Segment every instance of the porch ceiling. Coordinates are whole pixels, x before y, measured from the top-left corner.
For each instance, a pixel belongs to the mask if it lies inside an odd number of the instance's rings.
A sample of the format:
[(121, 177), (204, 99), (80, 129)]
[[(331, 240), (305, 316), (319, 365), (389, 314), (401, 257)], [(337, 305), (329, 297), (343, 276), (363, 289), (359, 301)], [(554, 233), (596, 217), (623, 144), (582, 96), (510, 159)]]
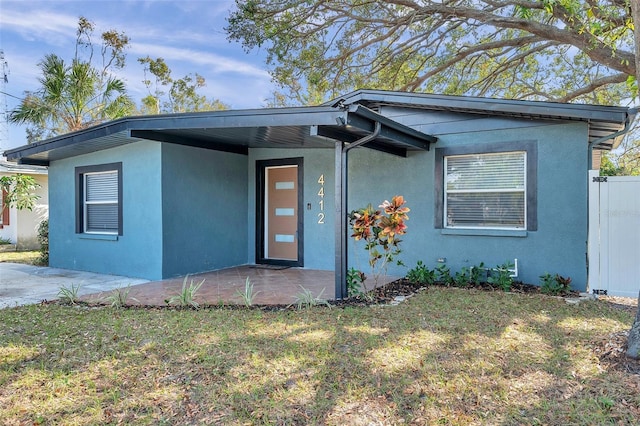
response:
[(52, 161), (116, 147), (143, 140), (173, 143), (247, 155), (249, 148), (332, 148), (336, 140), (351, 143), (373, 132), (376, 121), (381, 124), (382, 130), (377, 137), (365, 146), (405, 157), (408, 150), (428, 150), (430, 143), (436, 142), (436, 138), (410, 128), (359, 105), (353, 105), (348, 107), (311, 107), (222, 111), (154, 116), (128, 117), (76, 132), (6, 151), (5, 154), (10, 161), (17, 161), (22, 164), (47, 165)]

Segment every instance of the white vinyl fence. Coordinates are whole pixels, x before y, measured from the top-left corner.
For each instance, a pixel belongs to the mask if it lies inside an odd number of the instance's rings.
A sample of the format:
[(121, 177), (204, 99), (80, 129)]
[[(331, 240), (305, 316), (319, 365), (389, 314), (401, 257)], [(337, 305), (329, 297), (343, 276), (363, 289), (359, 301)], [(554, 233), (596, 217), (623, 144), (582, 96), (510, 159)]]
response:
[(589, 174), (589, 233), (588, 252), (589, 270), (588, 279), (589, 291), (603, 294), (636, 298), (640, 289), (640, 176), (598, 177), (598, 171), (591, 170)]

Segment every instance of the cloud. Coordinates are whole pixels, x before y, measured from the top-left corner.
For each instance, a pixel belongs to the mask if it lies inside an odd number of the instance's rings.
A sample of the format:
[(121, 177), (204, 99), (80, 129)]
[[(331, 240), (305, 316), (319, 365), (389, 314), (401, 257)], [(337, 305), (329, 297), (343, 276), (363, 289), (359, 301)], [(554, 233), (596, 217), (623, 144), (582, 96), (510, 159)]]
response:
[(20, 10), (12, 9), (7, 6), (12, 3), (3, 4), (2, 14), (0, 14), (0, 26), (3, 26), (2, 32), (12, 31), (18, 33), (24, 40), (31, 41), (37, 41), (46, 40), (47, 44), (58, 45), (65, 44), (75, 36), (75, 31), (77, 24), (78, 17), (44, 10), (34, 9), (21, 7)]
[(245, 76), (269, 79), (269, 75), (267, 71), (249, 63), (241, 61), (214, 53), (191, 49), (171, 47), (154, 44), (132, 43), (129, 53), (142, 57), (149, 56), (154, 59), (159, 57), (163, 58), (172, 70), (178, 61), (184, 67), (189, 68), (185, 63), (193, 64), (199, 66), (206, 66), (208, 71), (213, 74), (232, 73), (240, 74)]

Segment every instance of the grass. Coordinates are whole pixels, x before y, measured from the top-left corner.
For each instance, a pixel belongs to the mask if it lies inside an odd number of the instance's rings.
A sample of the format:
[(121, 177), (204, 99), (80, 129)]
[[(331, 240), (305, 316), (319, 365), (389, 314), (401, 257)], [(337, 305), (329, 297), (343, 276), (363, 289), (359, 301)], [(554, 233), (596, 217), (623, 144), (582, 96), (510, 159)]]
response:
[(560, 299), (543, 296), (434, 287), (395, 307), (370, 307), (271, 311), (236, 309), (167, 310), (163, 309), (121, 309), (40, 305), (0, 309), (0, 419), (9, 424), (340, 424), (504, 424), (635, 424), (640, 416), (638, 376), (610, 368), (598, 360), (595, 342), (606, 336), (629, 328), (633, 313), (616, 309), (601, 301), (570, 306)]
[(17, 263), (28, 264), (39, 266), (40, 252), (36, 250), (37, 251), (18, 251), (0, 252), (0, 263), (5, 262)]

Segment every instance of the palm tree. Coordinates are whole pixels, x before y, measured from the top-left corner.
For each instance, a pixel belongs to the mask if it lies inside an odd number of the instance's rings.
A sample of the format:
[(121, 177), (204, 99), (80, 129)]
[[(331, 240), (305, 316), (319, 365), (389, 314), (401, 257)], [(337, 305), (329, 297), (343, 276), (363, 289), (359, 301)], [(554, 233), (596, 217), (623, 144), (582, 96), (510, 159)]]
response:
[(10, 113), (10, 122), (32, 126), (30, 136), (49, 137), (86, 128), (107, 121), (126, 116), (136, 109), (134, 103), (127, 94), (123, 81), (99, 71), (88, 62), (75, 59), (69, 64), (55, 54), (48, 54), (38, 65), (42, 74), (39, 80), (41, 87), (37, 92), (28, 92), (18, 107)]

